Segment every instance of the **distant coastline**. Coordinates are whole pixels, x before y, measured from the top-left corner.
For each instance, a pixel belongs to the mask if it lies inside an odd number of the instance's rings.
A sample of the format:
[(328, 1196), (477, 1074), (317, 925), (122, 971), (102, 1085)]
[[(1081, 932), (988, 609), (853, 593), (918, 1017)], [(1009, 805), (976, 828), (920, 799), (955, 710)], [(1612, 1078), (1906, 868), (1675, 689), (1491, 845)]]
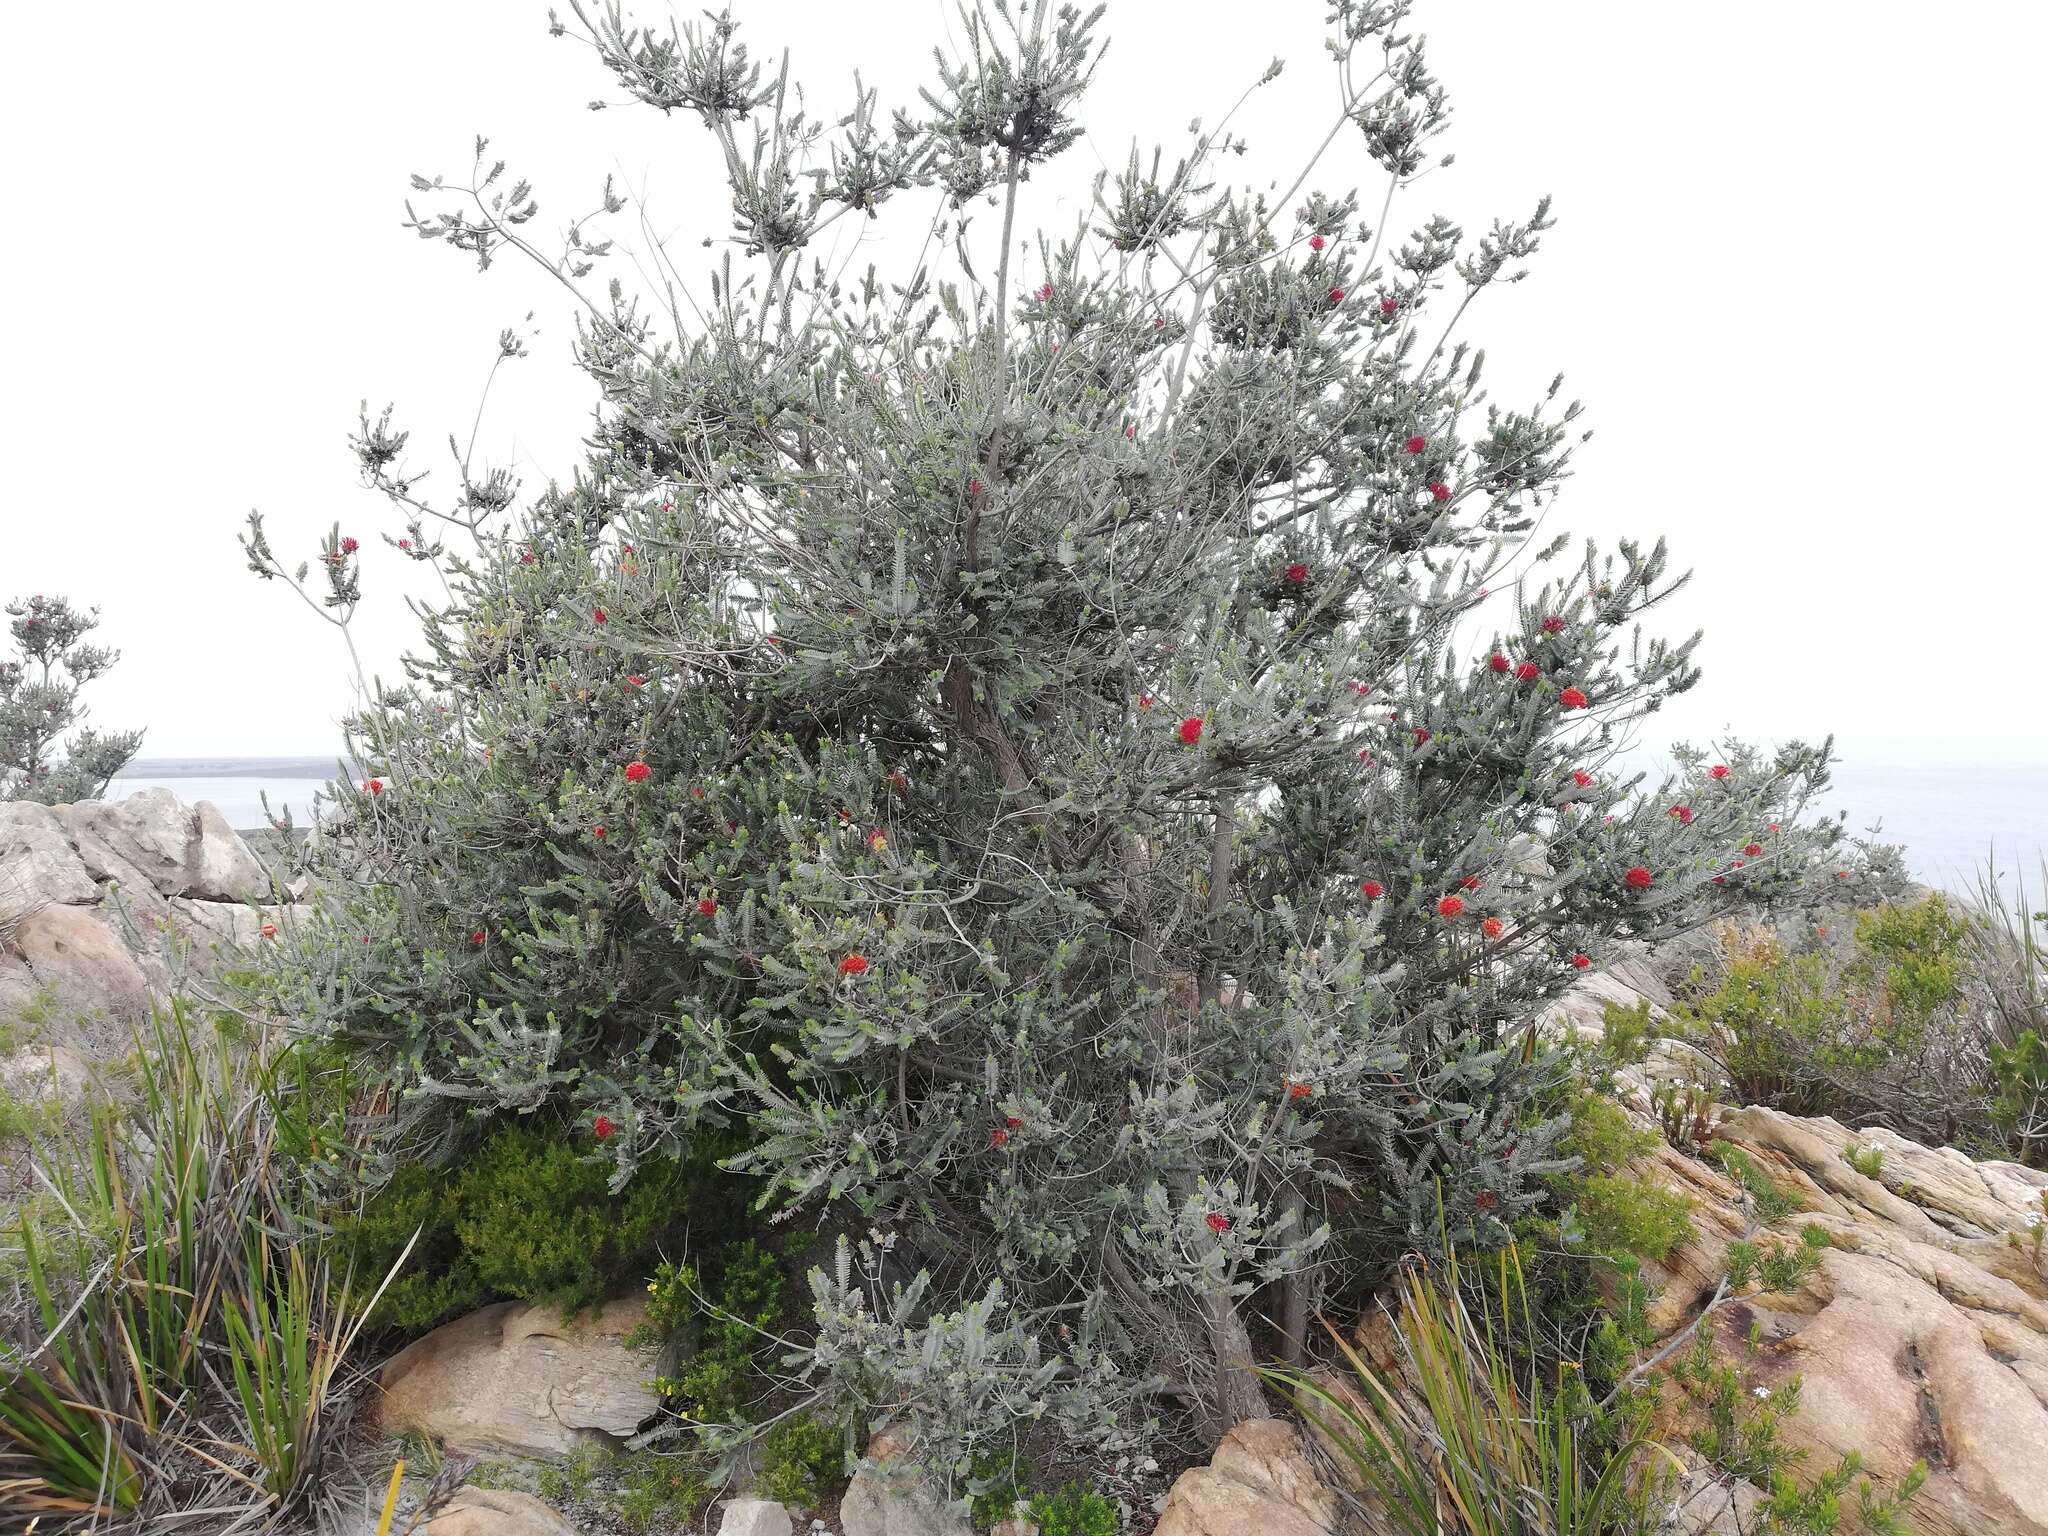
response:
[(345, 754), (338, 753), (324, 757), (300, 757), (136, 758), (124, 767), (121, 778), (150, 780), (196, 778), (255, 778), (289, 780), (309, 779), (322, 781), (333, 778), (346, 763)]

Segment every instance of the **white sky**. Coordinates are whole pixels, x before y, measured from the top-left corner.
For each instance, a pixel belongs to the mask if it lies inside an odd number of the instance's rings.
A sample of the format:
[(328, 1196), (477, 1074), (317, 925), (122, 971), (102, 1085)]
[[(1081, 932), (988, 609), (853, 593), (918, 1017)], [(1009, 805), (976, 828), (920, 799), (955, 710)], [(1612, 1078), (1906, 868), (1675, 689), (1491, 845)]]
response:
[[(1525, 284), (1487, 296), (1465, 331), (1487, 347), (1495, 398), (1524, 402), (1560, 368), (1596, 430), (1553, 524), (1602, 537), (1666, 534), (1696, 582), (1663, 618), (1674, 636), (1704, 625), (1706, 678), (1649, 735), (1916, 737), (2048, 735), (2043, 653), (2044, 478), (2013, 471), (2048, 416), (2041, 159), (2048, 146), (2048, 7), (2014, 0), (1716, 0), (1423, 0), (1418, 20), (1455, 103), (1451, 167), (1396, 204), (1397, 231), (1441, 210), (1475, 231), (1554, 192), (1559, 221)], [(536, 310), (536, 355), (500, 375), (479, 456), (515, 466), (531, 489), (568, 472), (594, 396), (567, 362), (567, 296), (510, 256), (488, 272), (399, 228), (409, 171), (465, 173), (476, 132), (534, 182), (551, 232), (616, 171), (697, 286), (730, 222), (707, 138), (695, 121), (584, 105), (617, 94), (583, 47), (545, 34), (545, 0), (360, 0), (296, 5), (100, 0), (85, 30), (74, 6), (11, 6), (0, 47), (0, 249), (15, 270), (0, 309), (0, 408), (13, 481), (0, 501), (0, 597), (54, 591), (99, 604), (124, 661), (91, 695), (102, 723), (149, 727), (146, 755), (278, 755), (330, 751), (348, 689), (339, 637), (243, 568), (234, 537), (249, 507), (265, 510), (279, 551), (296, 560), (334, 519), (363, 541), (367, 589), (357, 641), (388, 677), (410, 631), (403, 583), (420, 575), (374, 537), (397, 527), (384, 503), (357, 488), (345, 442), (359, 399), (393, 400), (435, 487), (447, 483), (445, 436), (467, 432), (498, 329)], [(1277, 52), (1290, 67), (1235, 119), (1253, 146), (1231, 175), (1284, 187), (1337, 106), (1319, 1), (1112, 0), (1110, 54), (1084, 109), (1092, 132), (1027, 199), (1020, 227), (1070, 228), (1087, 175), (1122, 162), (1133, 136), (1178, 151), (1196, 114), (1212, 125)], [(815, 109), (838, 114), (858, 67), (888, 105), (910, 103), (955, 12), (940, 0), (735, 0), (757, 54), (789, 46)], [(1347, 132), (1312, 185), (1383, 187)], [(930, 205), (922, 193), (880, 227), (921, 233)], [(841, 222), (834, 265), (865, 232)], [(639, 249), (635, 206), (615, 231)]]

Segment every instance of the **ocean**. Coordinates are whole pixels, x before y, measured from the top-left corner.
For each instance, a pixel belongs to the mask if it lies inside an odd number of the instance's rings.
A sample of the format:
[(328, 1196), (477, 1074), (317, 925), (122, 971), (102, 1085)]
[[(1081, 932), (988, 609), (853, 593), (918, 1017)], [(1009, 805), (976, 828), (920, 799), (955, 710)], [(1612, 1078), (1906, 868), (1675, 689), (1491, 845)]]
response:
[[(1977, 874), (1992, 857), (2009, 881), (2017, 874), (2035, 891), (2043, 882), (2042, 860), (2048, 856), (2048, 738), (1973, 742), (1877, 741), (1843, 743), (1833, 785), (1820, 797), (1823, 809), (1847, 811), (1850, 831), (1861, 834), (1876, 824), (1880, 841), (1904, 844), (1909, 865), (1918, 880), (1962, 894), (1972, 890)], [(260, 793), (267, 790), (273, 807), (289, 805), (298, 825), (309, 825), (313, 796), (336, 773), (336, 761), (311, 758), (139, 759), (108, 788), (109, 799), (161, 785), (187, 802), (210, 799), (237, 829), (264, 827)]]

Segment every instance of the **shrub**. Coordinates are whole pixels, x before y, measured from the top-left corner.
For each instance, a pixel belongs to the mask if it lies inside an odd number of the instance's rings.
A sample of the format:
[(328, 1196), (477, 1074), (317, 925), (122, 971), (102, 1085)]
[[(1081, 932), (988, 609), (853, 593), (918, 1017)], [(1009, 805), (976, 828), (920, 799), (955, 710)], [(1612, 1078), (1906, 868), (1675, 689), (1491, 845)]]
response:
[(661, 1263), (649, 1285), (649, 1325), (653, 1330), (690, 1339), (689, 1361), (680, 1378), (659, 1380), (663, 1396), (676, 1399), (679, 1412), (698, 1425), (742, 1424), (748, 1421), (747, 1404), (761, 1385), (754, 1380), (756, 1358), (783, 1315), (785, 1285), (775, 1256), (750, 1238), (724, 1248), (718, 1283), (708, 1293), (693, 1266)]
[(83, 723), (88, 712), (78, 700), (82, 689), (115, 665), (119, 652), (89, 643), (86, 638), (99, 624), (98, 609), (80, 610), (64, 598), (38, 595), (5, 605), (16, 657), (0, 661), (0, 801), (29, 800), (52, 804), (99, 798), (109, 781), (132, 759), (143, 739), (140, 731), (105, 734)]
[(795, 1414), (770, 1428), (760, 1441), (756, 1490), (760, 1495), (799, 1510), (816, 1509), (830, 1487), (844, 1479), (849, 1445), (846, 1431), (807, 1414)]
[(1628, 1162), (1654, 1146), (1654, 1136), (1634, 1129), (1621, 1109), (1610, 1101), (1590, 1093), (1582, 1095), (1573, 1107), (1571, 1130), (1560, 1149), (1577, 1163), (1573, 1171), (1560, 1176), (1560, 1202), (1575, 1212), (1586, 1250), (1621, 1262), (1663, 1259), (1692, 1233), (1691, 1201), (1682, 1194), (1625, 1171)]
[(1084, 1484), (1076, 1482), (1065, 1485), (1055, 1492), (1037, 1494), (1030, 1500), (1030, 1519), (1037, 1526), (1039, 1536), (1117, 1536), (1119, 1525), (1117, 1506)]
[[(1995, 868), (1980, 874), (1969, 931), (1969, 960), (1964, 983), (1974, 1016), (1987, 1021), (1993, 1096), (1991, 1116), (2005, 1154), (2034, 1166), (2048, 1166), (2048, 911), (2034, 909), (2023, 878), (2010, 899), (2000, 890)], [(2048, 890), (2048, 861), (2042, 862), (2040, 888)]]
[[(1412, 346), (1414, 316), (1454, 315), (1515, 275), (1551, 225), (1546, 204), (1473, 240), (1439, 219), (1407, 242), (1358, 227), (1355, 190), (1211, 194), (1227, 137), (1206, 135), (1164, 186), (1136, 166), (1105, 183), (1102, 228), (1017, 266), (1014, 219), (1080, 132), (1101, 12), (973, 10), (973, 45), (887, 133), (865, 99), (823, 145), (720, 16), (668, 42), (586, 7), (573, 26), (627, 94), (664, 113), (689, 101), (724, 146), (752, 125), (792, 150), (756, 163), (722, 150), (755, 272), (719, 275), (712, 304), (661, 338), (621, 284), (589, 311), (578, 354), (603, 402), (583, 463), (522, 510), (509, 475), (464, 466), (453, 501), (428, 503), (389, 416), (360, 422), (358, 464), (404, 522), (403, 550), (447, 579), (401, 691), (378, 694), (349, 730), (373, 778), (343, 787), (316, 851), (326, 907), (304, 942), (271, 955), (274, 1004), (382, 1069), (404, 1134), (466, 1139), (478, 1113), (552, 1113), (615, 1133), (590, 1147), (618, 1183), (732, 1125), (736, 1168), (819, 1220), (855, 1217), (934, 1293), (909, 1317), (890, 1288), (819, 1275), (807, 1379), (831, 1414), (905, 1414), (952, 1475), (1021, 1414), (1100, 1449), (1171, 1412), (1191, 1437), (1268, 1408), (1248, 1365), (1265, 1347), (1298, 1359), (1337, 1246), (1373, 1256), (1498, 1244), (1545, 1199), (1561, 1122), (1539, 1113), (1563, 1071), (1534, 1022), (1591, 957), (1760, 901), (1795, 905), (1865, 878), (1835, 822), (1802, 823), (1829, 749), (1689, 751), (1653, 794), (1610, 762), (1634, 722), (1694, 684), (1693, 641), (1637, 640), (1639, 621), (1680, 583), (1664, 546), (1528, 547), (1569, 467), (1575, 404), (1478, 410), (1479, 353)], [(825, 225), (917, 194), (1002, 204), (1003, 246), (966, 286), (812, 283), (804, 265)], [(1400, 8), (1343, 4), (1332, 15), (1339, 68), (1378, 51), (1392, 67), (1346, 104), (1357, 152), (1397, 189), (1416, 178), (1448, 108)], [(532, 255), (573, 289), (607, 247), (579, 225), (558, 263), (532, 243), (533, 191), (480, 160), (467, 184), (420, 176), (414, 229), (479, 259)], [(352, 542), (327, 532), (318, 605), (344, 624), (360, 591)], [(244, 544), (257, 575), (302, 587), (253, 516)], [(1522, 555), (1537, 563), (1510, 599), (1487, 585)]]

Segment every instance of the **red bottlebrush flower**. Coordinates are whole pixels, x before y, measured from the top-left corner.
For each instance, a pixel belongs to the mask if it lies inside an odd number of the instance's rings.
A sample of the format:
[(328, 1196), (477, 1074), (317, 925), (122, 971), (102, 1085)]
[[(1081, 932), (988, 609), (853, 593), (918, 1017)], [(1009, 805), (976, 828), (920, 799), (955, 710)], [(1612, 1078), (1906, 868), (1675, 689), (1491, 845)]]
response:
[(621, 546), (622, 553), (629, 554), (634, 553), (634, 545), (629, 542), (624, 542)]
[(887, 776), (886, 781), (890, 788), (899, 793), (907, 793), (909, 786), (909, 781), (906, 775), (900, 769), (891, 771)]
[(1569, 710), (1582, 709), (1588, 707), (1590, 701), (1587, 695), (1579, 687), (1571, 686), (1563, 690), (1559, 696), (1559, 701), (1562, 708)]
[(1731, 771), (1727, 764), (1716, 764), (1709, 771), (1710, 779), (1719, 780), (1727, 778)]
[(1290, 1100), (1297, 1100), (1309, 1097), (1314, 1092), (1311, 1084), (1297, 1080), (1289, 1080), (1287, 1084), (1287, 1094)]
[(1746, 860), (1740, 858), (1732, 859), (1731, 868), (1738, 869), (1745, 867)]
[(358, 541), (352, 535), (340, 539), (340, 550), (345, 555), (355, 553), (359, 547)]
[(1426, 449), (1427, 439), (1421, 435), (1411, 435), (1404, 444), (1405, 452), (1411, 455), (1420, 454)]
[(1465, 904), (1462, 898), (1456, 895), (1446, 895), (1437, 903), (1437, 910), (1440, 916), (1449, 919), (1453, 919), (1461, 915), (1465, 909)]
[(605, 1114), (599, 1114), (594, 1120), (592, 1129), (595, 1139), (601, 1142), (609, 1139), (615, 1132), (616, 1128), (613, 1122)]
[(1624, 877), (1626, 885), (1632, 889), (1643, 890), (1650, 888), (1653, 882), (1653, 876), (1648, 868), (1639, 865), (1629, 868)]
[(1127, 440), (1134, 440), (1136, 429), (1134, 424), (1126, 425), (1125, 434)]
[(1689, 825), (1693, 818), (1693, 810), (1687, 805), (1679, 804), (1671, 807), (1667, 814), (1678, 819), (1682, 825)]
[(1139, 696), (1138, 707), (1142, 710), (1149, 710), (1154, 707), (1155, 699), (1150, 693), (1144, 693)]
[(718, 903), (714, 897), (707, 895), (699, 899), (696, 904), (697, 915), (707, 918), (714, 916), (718, 909)]
[(1375, 880), (1367, 879), (1361, 883), (1359, 888), (1362, 894), (1369, 900), (1379, 900), (1384, 893), (1384, 887)]
[(1570, 958), (1570, 964), (1577, 970), (1587, 970), (1592, 964), (1590, 957), (1582, 952), (1574, 952)]
[(1475, 875), (1469, 875), (1460, 880), (1460, 888), (1468, 891), (1478, 889), (1481, 883), (1479, 877)]
[(1582, 770), (1573, 770), (1572, 777), (1578, 788), (1587, 788), (1593, 786), (1594, 780), (1592, 775)]
[(384, 790), (384, 785), (381, 779), (373, 777), (364, 781), (362, 785), (363, 791), (373, 796), (381, 795)]
[(1370, 685), (1355, 682), (1351, 685), (1353, 693), (1361, 698), (1369, 696), (1372, 691)]
[(1428, 729), (1417, 727), (1412, 732), (1415, 744), (1418, 747), (1427, 744), (1432, 738), (1432, 734)]
[(1183, 744), (1192, 745), (1198, 741), (1201, 735), (1204, 723), (1202, 717), (1187, 717), (1181, 723), (1178, 729), (1179, 737)]
[(270, 922), (264, 922), (259, 930), (262, 937), (267, 939), (274, 938), (278, 931), (276, 925)]
[(999, 1127), (991, 1130), (989, 1143), (992, 1148), (999, 1148), (1005, 1145), (1009, 1139), (1009, 1133), (1007, 1129)]
[(1498, 1196), (1490, 1191), (1480, 1191), (1475, 1198), (1475, 1204), (1481, 1212), (1493, 1209), (1498, 1204)]
[(1382, 314), (1389, 315), (1395, 313), (1398, 308), (1398, 300), (1391, 297), (1386, 297), (1381, 299), (1379, 307)]
[(1165, 322), (1164, 318), (1155, 316), (1153, 323), (1153, 329), (1158, 330), (1165, 328)]
[(1211, 1230), (1219, 1234), (1227, 1232), (1231, 1226), (1230, 1218), (1220, 1213), (1211, 1212), (1205, 1219), (1208, 1226)]
[(644, 687), (646, 680), (645, 675), (634, 674), (629, 676), (624, 680), (628, 688), (637, 689)]
[(1754, 858), (1762, 856), (1765, 850), (1761, 844), (1753, 842), (1745, 845), (1743, 852), (1747, 857)]
[(1441, 482), (1430, 482), (1428, 489), (1433, 499), (1439, 502), (1446, 501), (1451, 498), (1452, 492), (1448, 484)]
[(651, 768), (643, 761), (635, 760), (625, 765), (624, 770), (624, 776), (627, 781), (633, 783), (645, 782), (651, 776)]
[(535, 556), (532, 548), (526, 548), (521, 551), (519, 558), (521, 564), (530, 564), (534, 562)]
[(1022, 1117), (1008, 1116), (1005, 1120), (1006, 1126), (1012, 1130), (1021, 1128), (1024, 1123)]
[(598, 607), (593, 610), (592, 619), (594, 623), (601, 626), (609, 622), (605, 609)]
[(880, 828), (873, 828), (867, 835), (865, 841), (871, 852), (879, 854), (887, 850), (888, 844), (886, 833)]
[(1717, 875), (1712, 878), (1711, 884), (1719, 885), (1725, 885), (1726, 881), (1725, 876)]
[(1369, 749), (1360, 749), (1357, 755), (1362, 764), (1367, 767), (1375, 766), (1376, 760)]
[(404, 551), (409, 551), (411, 548), (411, 541), (406, 538), (402, 538), (397, 542), (397, 547)]
[(595, 825), (592, 829), (592, 835), (599, 840), (604, 840), (607, 835), (607, 829), (605, 825), (600, 823)]
[(869, 968), (869, 962), (864, 955), (856, 952), (845, 956), (838, 962), (837, 969), (842, 976), (856, 976), (865, 973)]
[(1488, 917), (1481, 923), (1481, 931), (1487, 939), (1492, 940), (1500, 938), (1504, 931), (1504, 924), (1502, 920), (1496, 917)]
[(1309, 572), (1306, 563), (1294, 562), (1287, 567), (1285, 573), (1286, 580), (1290, 583), (1297, 586), (1305, 584), (1308, 578)]
[(978, 478), (970, 478), (966, 487), (969, 496), (980, 496), (984, 488)]
[(1346, 296), (1345, 291), (1342, 287), (1332, 287), (1328, 293), (1329, 302), (1333, 305), (1340, 305)]
[(479, 929), (474, 931), (470, 935), (470, 941), (473, 947), (481, 948), (487, 943), (487, 931)]
[(1319, 252), (1325, 248), (1326, 242), (1324, 237), (1319, 233), (1312, 236), (1309, 242), (1311, 250)]
[(1504, 674), (1510, 671), (1512, 664), (1504, 654), (1495, 651), (1488, 657), (1488, 664), (1492, 671), (1498, 674)]
[(1052, 299), (1055, 290), (1052, 284), (1048, 283), (1042, 285), (1038, 291), (1037, 296), (1040, 302), (1048, 302)]
[(693, 786), (690, 791), (692, 798), (698, 801), (703, 801), (706, 797), (706, 791), (701, 787), (695, 787)]
[(1561, 616), (1552, 615), (1546, 617), (1542, 622), (1540, 628), (1544, 634), (1556, 634), (1561, 632), (1567, 627), (1566, 622)]
[(1540, 668), (1537, 663), (1526, 659), (1515, 668), (1515, 676), (1518, 681), (1527, 682), (1533, 681), (1540, 677)]
[(1846, 880), (1850, 878), (1850, 872), (1847, 870), (1838, 870), (1835, 877), (1839, 880)]

